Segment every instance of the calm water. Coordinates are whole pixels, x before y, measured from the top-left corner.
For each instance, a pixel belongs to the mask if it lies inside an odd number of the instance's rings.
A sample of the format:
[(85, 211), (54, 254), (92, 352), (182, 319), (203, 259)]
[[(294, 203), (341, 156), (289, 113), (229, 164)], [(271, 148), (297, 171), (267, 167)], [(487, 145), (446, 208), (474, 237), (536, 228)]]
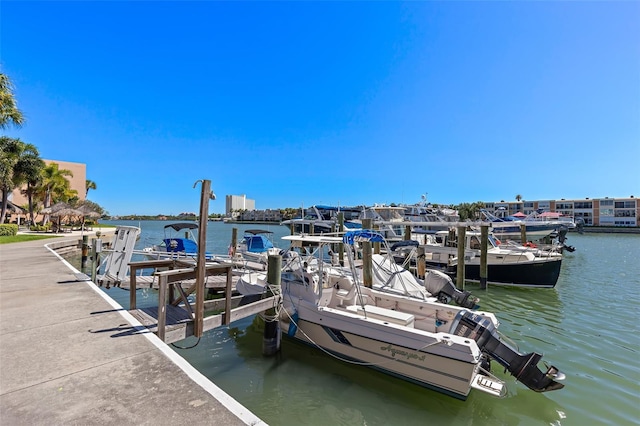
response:
[[(210, 379), (270, 425), (544, 425), (640, 425), (640, 316), (637, 310), (640, 303), (640, 235), (570, 234), (568, 243), (576, 247), (576, 252), (565, 255), (559, 281), (555, 289), (518, 289), (494, 287), (484, 291), (471, 284), (466, 288), (481, 298), (482, 309), (495, 312), (501, 322), (501, 332), (519, 345), (521, 352), (534, 350), (545, 354), (543, 359), (559, 367), (567, 376), (563, 390), (541, 394), (531, 391), (493, 364), (495, 374), (508, 382), (509, 391), (505, 398), (499, 399), (474, 391), (466, 401), (460, 401), (363, 367), (344, 364), (317, 350), (285, 339), (280, 353), (272, 358), (262, 357), (262, 334), (254, 317), (206, 333), (194, 349), (174, 349)], [(206, 250), (216, 253), (226, 253), (233, 227), (238, 227), (240, 237), (244, 228), (270, 228), (278, 238), (289, 233), (285, 227), (235, 225), (209, 222)], [(113, 223), (141, 226), (142, 232), (139, 247), (162, 239), (165, 222), (145, 221), (139, 223), (121, 221)], [(157, 295), (153, 291), (139, 290), (138, 301), (157, 306)], [(124, 306), (128, 306), (128, 292), (118, 289), (104, 290)], [(184, 347), (195, 345), (195, 338), (175, 344)]]

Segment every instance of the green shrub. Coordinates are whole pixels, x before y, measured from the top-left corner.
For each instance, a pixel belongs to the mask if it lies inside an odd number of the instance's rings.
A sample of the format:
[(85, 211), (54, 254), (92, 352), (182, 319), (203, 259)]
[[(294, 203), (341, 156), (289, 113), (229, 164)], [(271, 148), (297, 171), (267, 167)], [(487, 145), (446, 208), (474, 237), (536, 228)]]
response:
[(18, 229), (18, 225), (14, 224), (0, 224), (0, 236), (13, 236), (17, 235)]
[(32, 231), (43, 232), (49, 231), (51, 228), (51, 222), (50, 222), (45, 225), (40, 225), (38, 224), (30, 226), (30, 230)]

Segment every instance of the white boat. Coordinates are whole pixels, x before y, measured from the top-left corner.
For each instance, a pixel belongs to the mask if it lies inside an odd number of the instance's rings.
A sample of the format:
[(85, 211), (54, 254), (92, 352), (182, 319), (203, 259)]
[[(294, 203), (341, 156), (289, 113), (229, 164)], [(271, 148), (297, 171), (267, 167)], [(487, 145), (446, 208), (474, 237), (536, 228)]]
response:
[(433, 231), (446, 230), (460, 222), (460, 217), (457, 211), (453, 209), (444, 207), (435, 207), (427, 202), (426, 195), (422, 195), (421, 202), (411, 205), (400, 205), (405, 208), (404, 216), (406, 221), (415, 222), (414, 229), (419, 229)]
[[(330, 245), (342, 243), (350, 248), (363, 241), (387, 243), (378, 232), (366, 231), (349, 231), (342, 237), (293, 235), (284, 238), (297, 247), (308, 247), (314, 244), (320, 247), (316, 252), (321, 256), (314, 261), (304, 255), (289, 255), (282, 259), (287, 268), (281, 275), (281, 290), (283, 305), (278, 317), (281, 329), (290, 337), (306, 343), (347, 362), (364, 365), (461, 399), (466, 399), (472, 389), (500, 397), (506, 393), (506, 383), (490, 373), (491, 362), (496, 360), (521, 382), (535, 391), (543, 392), (562, 388), (564, 375), (552, 366), (543, 371), (537, 367), (542, 355), (535, 353), (521, 354), (502, 340), (497, 331), (499, 323), (494, 314), (442, 303), (423, 289), (409, 288), (405, 282), (389, 283), (392, 288), (382, 289), (367, 287), (362, 284), (355, 270), (350, 274), (340, 267), (328, 265), (323, 259), (328, 253)], [(348, 264), (355, 268), (354, 250), (347, 249)], [(266, 284), (266, 275), (262, 274), (262, 283)]]
[[(512, 241), (501, 243), (490, 233), (488, 237), (487, 259), (488, 271), (487, 282), (496, 285), (536, 288), (551, 288), (556, 285), (560, 274), (563, 255), (552, 246), (544, 251), (533, 244), (523, 245)], [(441, 270), (452, 276), (457, 272), (458, 241), (454, 230), (449, 232), (441, 231), (431, 234), (425, 234), (420, 247), (424, 249), (424, 258), (427, 266)], [(479, 231), (465, 231), (465, 280), (480, 282), (481, 235)], [(452, 240), (450, 233), (454, 233)]]
[(268, 260), (268, 255), (275, 255), (280, 253), (280, 249), (274, 246), (273, 239), (273, 232), (268, 230), (256, 229), (249, 229), (244, 231), (243, 237), (238, 243), (236, 248), (232, 254), (243, 256), (246, 260), (260, 263), (266, 265)]
[(541, 240), (561, 230), (570, 228), (573, 221), (570, 218), (554, 220), (552, 216), (541, 216), (536, 213), (528, 216), (523, 214), (519, 215), (508, 216), (503, 218), (499, 217), (482, 208), (480, 212), (484, 220), (490, 222), (492, 233), (501, 240), (510, 240), (521, 241), (521, 228), (524, 224), (527, 241), (536, 241)]
[(343, 213), (343, 226), (347, 229), (354, 229), (362, 227), (357, 219), (359, 218), (362, 207), (341, 207), (321, 205), (313, 205), (305, 209), (301, 209), (302, 215), (299, 217), (283, 221), (280, 223), (290, 228), (292, 234), (323, 234), (335, 232), (338, 228), (338, 213)]
[(181, 258), (181, 257), (190, 258), (196, 258), (198, 249), (197, 238), (194, 232), (198, 231), (198, 225), (193, 222), (178, 222), (168, 224), (164, 226), (164, 237), (159, 243), (151, 243), (142, 249), (143, 254), (150, 259)]

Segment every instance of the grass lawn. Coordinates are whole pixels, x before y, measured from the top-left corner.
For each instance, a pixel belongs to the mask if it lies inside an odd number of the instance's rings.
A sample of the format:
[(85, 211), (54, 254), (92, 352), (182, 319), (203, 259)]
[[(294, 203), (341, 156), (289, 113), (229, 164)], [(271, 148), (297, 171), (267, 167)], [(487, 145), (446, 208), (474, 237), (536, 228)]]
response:
[(58, 237), (58, 235), (53, 236), (51, 235), (24, 234), (23, 234), (13, 236), (0, 236), (0, 244), (5, 244), (12, 243), (29, 241), (45, 239), (54, 238)]

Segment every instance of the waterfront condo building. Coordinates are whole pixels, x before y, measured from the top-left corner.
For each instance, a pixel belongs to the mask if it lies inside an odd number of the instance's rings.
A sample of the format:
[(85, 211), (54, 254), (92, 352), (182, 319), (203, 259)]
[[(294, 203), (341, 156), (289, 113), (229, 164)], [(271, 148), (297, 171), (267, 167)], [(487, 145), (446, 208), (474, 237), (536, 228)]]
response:
[(598, 198), (526, 201), (504, 202), (489, 202), (485, 203), (487, 209), (500, 217), (508, 216), (520, 212), (528, 215), (538, 210), (561, 213), (561, 214), (583, 220), (586, 226), (608, 226), (635, 227), (640, 225), (638, 200), (632, 196), (628, 198), (612, 198), (608, 197)]
[(249, 199), (244, 195), (226, 195), (225, 213), (227, 217), (235, 218), (240, 213), (244, 211), (251, 211), (255, 210), (255, 200)]
[[(73, 176), (67, 176), (66, 178), (69, 182), (70, 189), (77, 191), (78, 200), (82, 201), (86, 199), (86, 164), (64, 161), (43, 159), (46, 166), (54, 163), (58, 164), (59, 170), (69, 170)], [(9, 195), (8, 200), (18, 207), (23, 208), (28, 204), (28, 198), (22, 193), (23, 187), (17, 188)], [(8, 215), (9, 221), (11, 222), (16, 220), (15, 215)]]

